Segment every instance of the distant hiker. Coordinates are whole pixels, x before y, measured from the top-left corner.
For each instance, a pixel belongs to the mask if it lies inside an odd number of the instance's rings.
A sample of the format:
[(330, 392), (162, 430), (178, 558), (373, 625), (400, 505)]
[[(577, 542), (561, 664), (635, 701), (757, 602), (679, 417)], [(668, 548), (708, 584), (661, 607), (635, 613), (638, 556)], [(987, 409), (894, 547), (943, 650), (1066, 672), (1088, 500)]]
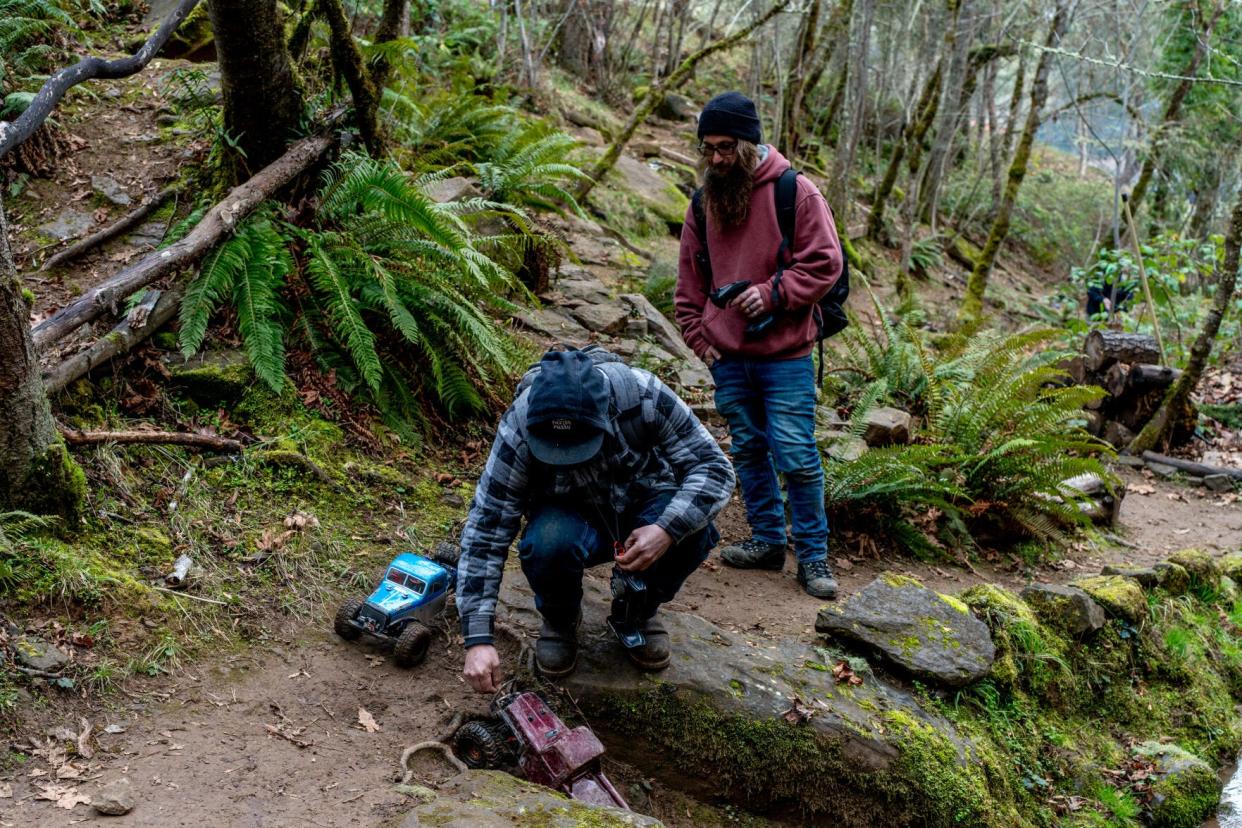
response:
[(463, 675), (476, 692), (494, 692), (502, 681), (499, 658), (493, 643), (493, 623), (505, 559), (524, 517), (526, 528), (517, 546), (521, 565), (544, 621), (535, 647), (536, 665), (547, 677), (565, 676), (575, 668), (584, 568), (617, 561), (618, 576), (636, 576), (643, 591), (627, 603), (645, 643), (625, 651), (641, 669), (663, 669), (670, 661), (669, 637), (656, 614), (659, 605), (672, 600), (688, 576), (703, 562), (720, 537), (711, 521), (731, 497), (735, 475), (721, 449), (683, 401), (651, 373), (628, 366), (602, 348), (548, 352), (519, 385), (515, 400), (502, 417), (462, 535), (456, 597), (466, 649)]
[[(783, 569), (786, 553), (785, 515), (776, 471), (785, 476), (799, 582), (812, 597), (834, 598), (838, 587), (827, 561), (828, 526), (825, 513), (823, 465), (815, 440), (816, 377), (811, 352), (826, 323), (820, 304), (843, 274), (843, 257), (832, 214), (815, 185), (795, 172), (783, 177), (791, 165), (774, 147), (761, 143), (760, 122), (753, 102), (738, 92), (726, 92), (709, 101), (700, 116), (698, 130), (702, 187), (688, 210), (681, 236), (679, 272), (675, 295), (676, 317), (686, 343), (707, 363), (715, 381), (715, 404), (731, 428), (733, 457), (752, 538), (721, 550), (724, 563), (741, 568)], [(784, 219), (778, 218), (781, 187), (789, 197)], [(791, 219), (795, 227), (787, 244), (781, 226)]]

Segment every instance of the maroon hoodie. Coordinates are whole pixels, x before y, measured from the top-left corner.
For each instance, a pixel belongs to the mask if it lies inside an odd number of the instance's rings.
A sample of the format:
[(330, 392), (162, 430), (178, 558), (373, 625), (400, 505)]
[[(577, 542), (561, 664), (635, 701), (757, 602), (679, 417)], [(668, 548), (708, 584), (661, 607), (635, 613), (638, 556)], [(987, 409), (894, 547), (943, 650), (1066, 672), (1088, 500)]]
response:
[[(681, 236), (679, 272), (675, 295), (675, 315), (685, 341), (702, 359), (709, 344), (723, 355), (784, 359), (808, 355), (818, 330), (811, 312), (816, 302), (833, 286), (842, 271), (842, 258), (833, 217), (821, 193), (804, 175), (797, 178), (796, 226), (791, 263), (785, 269), (780, 282), (782, 305), (774, 325), (764, 334), (747, 338), (743, 332), (750, 320), (738, 307), (718, 308), (707, 300), (708, 285), (694, 258), (701, 248), (693, 209), (688, 209)], [(755, 185), (748, 217), (740, 227), (722, 232), (708, 211), (707, 237), (715, 289), (743, 278), (764, 286), (762, 292), (768, 311), (773, 307), (770, 283), (776, 272), (776, 260), (781, 238), (774, 197), (775, 182), (790, 163), (772, 146), (754, 172)]]

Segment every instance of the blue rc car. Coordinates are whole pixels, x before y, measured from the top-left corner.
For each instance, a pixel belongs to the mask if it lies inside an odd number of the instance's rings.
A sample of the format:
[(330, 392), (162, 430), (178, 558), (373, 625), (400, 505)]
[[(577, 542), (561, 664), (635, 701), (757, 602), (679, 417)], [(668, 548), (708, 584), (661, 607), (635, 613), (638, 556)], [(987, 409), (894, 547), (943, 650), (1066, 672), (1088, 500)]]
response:
[(397, 556), (386, 569), (383, 579), (368, 598), (351, 598), (340, 607), (335, 617), (334, 629), (343, 639), (351, 641), (366, 633), (381, 639), (395, 641), (393, 660), (399, 667), (411, 667), (420, 663), (426, 656), (431, 640), (430, 625), (443, 609), (455, 578), (455, 571), (420, 555), (407, 552)]

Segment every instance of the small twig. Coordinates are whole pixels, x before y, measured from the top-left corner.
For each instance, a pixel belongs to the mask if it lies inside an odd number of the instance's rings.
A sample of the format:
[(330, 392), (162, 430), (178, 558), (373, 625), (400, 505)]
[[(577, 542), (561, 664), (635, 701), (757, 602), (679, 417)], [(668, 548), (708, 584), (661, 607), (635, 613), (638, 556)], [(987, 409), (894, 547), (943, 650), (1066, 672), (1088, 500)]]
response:
[(40, 267), (39, 271), (46, 271), (80, 256), (91, 249), (108, 241), (134, 226), (153, 212), (178, 190), (178, 186), (169, 186), (144, 202), (137, 208), (110, 225), (78, 241), (49, 257)]
[(152, 588), (169, 594), (179, 598), (188, 598), (202, 602), (223, 606), (228, 606), (227, 602), (177, 591), (153, 584)]
[(418, 743), (406, 748), (403, 752), (401, 758), (401, 766), (405, 773), (402, 780), (402, 784), (408, 784), (413, 777), (414, 772), (408, 765), (410, 759), (417, 753), (424, 750), (436, 750), (442, 752), (448, 762), (461, 773), (468, 771), (467, 766), (453, 754), (451, 748), (443, 742), (432, 740)]
[(241, 453), (242, 447), (240, 441), (223, 437), (182, 432), (134, 431), (81, 431), (61, 425), (60, 430), (69, 446), (92, 445), (106, 443), (137, 444), (163, 444), (180, 445), (230, 453)]
[(13, 665), (14, 669), (20, 672), (33, 677), (48, 679), (52, 680), (64, 678), (63, 673), (53, 673), (33, 668), (24, 667), (20, 665)]
[(294, 737), (275, 725), (265, 724), (264, 726), (267, 732), (284, 739), (301, 749), (313, 746), (314, 743)]

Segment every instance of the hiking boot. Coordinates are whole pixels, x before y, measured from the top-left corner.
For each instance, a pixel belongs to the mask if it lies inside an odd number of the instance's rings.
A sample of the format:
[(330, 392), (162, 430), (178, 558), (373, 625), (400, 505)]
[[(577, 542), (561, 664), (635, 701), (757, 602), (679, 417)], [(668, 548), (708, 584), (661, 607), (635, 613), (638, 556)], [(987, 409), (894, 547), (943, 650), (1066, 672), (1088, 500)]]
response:
[(554, 625), (545, 618), (542, 623), (540, 633), (535, 645), (535, 658), (538, 671), (546, 677), (555, 679), (566, 676), (573, 672), (576, 665), (578, 645), (576, 635), (581, 619), (581, 613), (570, 627)]
[(671, 657), (670, 641), (668, 633), (660, 620), (655, 616), (638, 625), (644, 634), (646, 640), (643, 646), (625, 650), (626, 654), (639, 669), (649, 671), (662, 670), (669, 665)]
[(813, 597), (830, 600), (835, 599), (838, 589), (838, 585), (826, 560), (817, 560), (798, 564), (797, 579), (807, 593)]
[(771, 544), (751, 538), (741, 543), (724, 547), (721, 551), (721, 558), (728, 565), (739, 568), (752, 568), (772, 570), (782, 570), (785, 560), (786, 544)]

